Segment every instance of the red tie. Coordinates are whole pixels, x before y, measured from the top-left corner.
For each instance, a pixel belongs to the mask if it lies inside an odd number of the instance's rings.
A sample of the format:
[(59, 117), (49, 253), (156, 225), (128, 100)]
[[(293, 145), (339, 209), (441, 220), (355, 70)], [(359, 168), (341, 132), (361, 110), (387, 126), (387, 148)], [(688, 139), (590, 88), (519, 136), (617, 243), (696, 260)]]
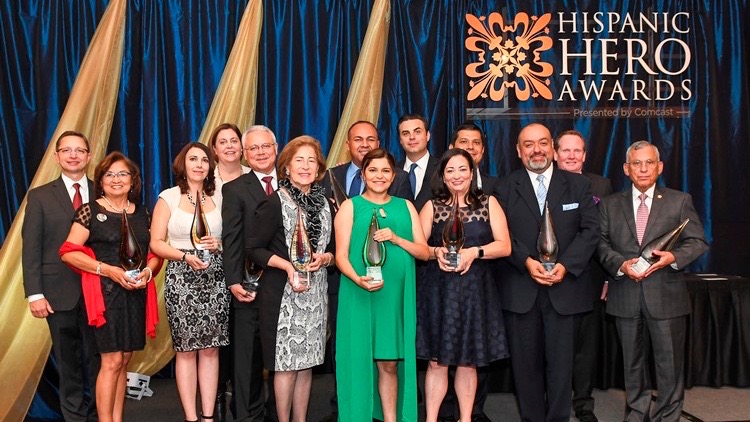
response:
[(73, 198), (73, 206), (76, 211), (82, 204), (82, 196), (80, 192), (80, 184), (75, 182), (72, 186), (74, 187), (75, 191)]
[(265, 192), (267, 196), (270, 196), (274, 191), (273, 187), (271, 183), (274, 177), (270, 176), (265, 176), (261, 179), (265, 184)]
[(642, 242), (649, 215), (649, 210), (645, 202), (647, 195), (643, 192), (639, 197), (641, 201), (640, 205), (638, 207), (636, 217), (636, 225), (637, 239), (639, 244), (643, 243)]

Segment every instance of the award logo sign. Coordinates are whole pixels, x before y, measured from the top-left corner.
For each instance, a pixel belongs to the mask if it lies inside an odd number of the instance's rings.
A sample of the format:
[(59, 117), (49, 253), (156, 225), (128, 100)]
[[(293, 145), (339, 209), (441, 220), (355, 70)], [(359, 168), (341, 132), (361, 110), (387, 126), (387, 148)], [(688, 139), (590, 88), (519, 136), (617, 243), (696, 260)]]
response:
[(629, 12), (567, 11), (541, 13), (537, 16), (521, 11), (507, 21), (501, 13), (493, 12), (485, 16), (466, 15), (467, 34), (465, 40), (466, 61), (465, 74), (467, 80), (466, 113), (468, 119), (511, 119), (537, 115), (544, 118), (689, 118), (692, 89), (691, 73), (692, 55), (689, 45), (683, 40), (691, 31), (691, 17), (689, 12), (661, 12), (643, 9)]

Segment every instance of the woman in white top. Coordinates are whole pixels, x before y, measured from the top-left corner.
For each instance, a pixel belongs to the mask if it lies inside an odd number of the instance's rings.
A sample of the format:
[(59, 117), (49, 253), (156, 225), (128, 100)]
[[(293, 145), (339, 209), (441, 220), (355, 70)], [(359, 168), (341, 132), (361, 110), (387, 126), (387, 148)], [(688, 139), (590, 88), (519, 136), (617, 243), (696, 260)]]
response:
[[(151, 228), (151, 247), (153, 252), (169, 261), (166, 271), (165, 284), (165, 298), (167, 314), (176, 356), (176, 378), (178, 390), (187, 421), (197, 421), (196, 400), (196, 380), (200, 389), (201, 403), (201, 418), (211, 420), (213, 416), (218, 376), (218, 347), (229, 344), (228, 330), (230, 297), (225, 285), (220, 246), (222, 225), (220, 200), (215, 196), (214, 163), (211, 150), (205, 145), (193, 142), (185, 146), (175, 158), (172, 168), (178, 185), (160, 193), (154, 212)], [(195, 251), (198, 246), (191, 243), (191, 228), (196, 207), (200, 203), (211, 234), (201, 238), (200, 247), (211, 252), (207, 260), (201, 260)]]
[(250, 172), (251, 168), (241, 164), (241, 160), (243, 153), (242, 140), (242, 136), (241, 132), (237, 126), (231, 123), (222, 123), (214, 129), (209, 142), (217, 163), (214, 171), (215, 183), (215, 190), (214, 197), (218, 197), (220, 202), (222, 197), (222, 188), (224, 184), (233, 180), (242, 175)]

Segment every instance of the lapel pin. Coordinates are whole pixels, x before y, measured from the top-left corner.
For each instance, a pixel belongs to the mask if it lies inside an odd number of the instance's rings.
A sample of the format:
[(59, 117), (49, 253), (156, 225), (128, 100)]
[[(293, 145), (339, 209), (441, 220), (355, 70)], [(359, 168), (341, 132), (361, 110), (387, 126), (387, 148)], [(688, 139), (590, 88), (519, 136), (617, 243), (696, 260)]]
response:
[(107, 220), (107, 216), (106, 215), (102, 213), (98, 213), (96, 217), (98, 221), (103, 222), (105, 222)]
[(658, 199), (661, 199), (662, 197), (661, 193), (660, 195), (659, 193), (657, 196)]

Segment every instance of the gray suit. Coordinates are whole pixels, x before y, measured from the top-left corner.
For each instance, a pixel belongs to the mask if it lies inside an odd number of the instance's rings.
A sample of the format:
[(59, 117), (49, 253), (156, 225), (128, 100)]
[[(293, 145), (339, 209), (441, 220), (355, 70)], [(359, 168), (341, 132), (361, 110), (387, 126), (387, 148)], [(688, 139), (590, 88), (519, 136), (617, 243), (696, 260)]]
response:
[[(600, 205), (601, 236), (597, 252), (602, 265), (614, 279), (610, 282), (607, 306), (607, 313), (615, 316), (623, 348), (627, 405), (625, 420), (647, 420), (651, 412), (652, 420), (679, 421), (684, 397), (684, 349), (687, 314), (691, 311), (688, 290), (680, 271), (706, 251), (707, 246), (702, 225), (693, 205), (690, 195), (671, 189), (656, 187), (642, 243), (644, 246), (654, 239), (675, 228), (686, 218), (690, 220), (673, 251), (677, 271), (670, 266), (660, 269), (638, 283), (618, 273), (623, 262), (640, 255), (641, 247), (637, 240), (632, 194), (632, 189), (605, 198)], [(656, 377), (659, 393), (653, 409), (651, 409), (651, 393), (644, 387), (648, 384), (647, 345), (649, 336), (657, 365)]]

